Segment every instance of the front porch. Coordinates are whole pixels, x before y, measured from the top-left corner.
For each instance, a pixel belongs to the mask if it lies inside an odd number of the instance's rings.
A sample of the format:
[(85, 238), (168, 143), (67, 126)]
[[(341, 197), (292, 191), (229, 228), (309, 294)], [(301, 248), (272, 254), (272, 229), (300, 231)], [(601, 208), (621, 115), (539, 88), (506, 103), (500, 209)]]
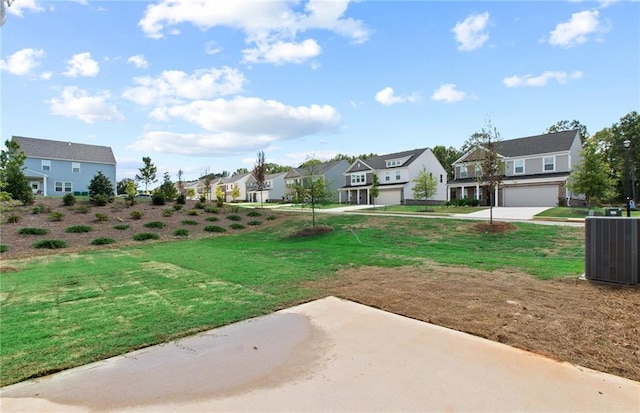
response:
[(459, 199), (469, 199), (478, 200), (480, 206), (501, 206), (503, 202), (500, 202), (500, 196), (501, 189), (497, 188), (492, 193), (487, 186), (480, 185), (479, 183), (475, 183), (471, 184), (453, 184), (448, 185), (447, 196), (447, 203)]

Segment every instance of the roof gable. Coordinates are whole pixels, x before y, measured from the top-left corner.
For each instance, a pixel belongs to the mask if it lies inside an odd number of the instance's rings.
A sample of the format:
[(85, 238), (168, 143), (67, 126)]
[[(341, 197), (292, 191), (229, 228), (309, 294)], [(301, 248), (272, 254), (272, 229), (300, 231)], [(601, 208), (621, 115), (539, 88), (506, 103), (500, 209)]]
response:
[(28, 157), (34, 158), (86, 162), (112, 164), (117, 164), (111, 147), (86, 144), (25, 137), (13, 136), (13, 140), (17, 142)]
[[(417, 149), (377, 156), (363, 160), (357, 159), (345, 173), (367, 170), (377, 170), (404, 167), (408, 166), (427, 150), (427, 148), (420, 149)], [(403, 160), (404, 162), (399, 165), (393, 166), (387, 166), (387, 162), (392, 160)], [(359, 162), (364, 165), (358, 166)]]

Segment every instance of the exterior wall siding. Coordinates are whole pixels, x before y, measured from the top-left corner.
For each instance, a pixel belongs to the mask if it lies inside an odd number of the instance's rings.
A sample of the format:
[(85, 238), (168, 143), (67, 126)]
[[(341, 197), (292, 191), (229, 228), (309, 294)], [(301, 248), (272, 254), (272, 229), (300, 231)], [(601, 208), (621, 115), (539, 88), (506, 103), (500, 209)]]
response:
[[(116, 166), (112, 164), (104, 164), (84, 162), (76, 162), (57, 160), (48, 160), (51, 166), (49, 171), (42, 171), (42, 158), (27, 158), (24, 164), (26, 168), (43, 174), (47, 175), (47, 183), (46, 194), (52, 196), (64, 196), (67, 192), (64, 191), (64, 186), (62, 192), (55, 192), (55, 182), (71, 182), (71, 193), (78, 192), (88, 192), (88, 186), (95, 175), (100, 171), (111, 181), (115, 192), (116, 184)], [(71, 170), (74, 163), (80, 163), (80, 173), (75, 173)]]

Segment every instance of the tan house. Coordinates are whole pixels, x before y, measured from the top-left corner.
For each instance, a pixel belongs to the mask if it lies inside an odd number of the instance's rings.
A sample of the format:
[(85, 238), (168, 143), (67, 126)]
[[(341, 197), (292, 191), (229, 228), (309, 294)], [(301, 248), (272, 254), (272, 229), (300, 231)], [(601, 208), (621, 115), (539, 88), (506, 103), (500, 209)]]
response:
[(496, 151), (504, 164), (505, 170), (503, 181), (492, 195), (481, 183), (481, 169), (480, 162), (483, 157), (484, 148), (474, 147), (453, 163), (455, 170), (455, 179), (448, 183), (447, 200), (467, 198), (480, 200), (480, 205), (488, 205), (514, 207), (531, 207), (540, 206), (551, 207), (575, 197), (566, 187), (567, 180), (574, 165), (581, 162), (581, 143), (579, 130), (571, 130), (502, 141), (497, 143)]

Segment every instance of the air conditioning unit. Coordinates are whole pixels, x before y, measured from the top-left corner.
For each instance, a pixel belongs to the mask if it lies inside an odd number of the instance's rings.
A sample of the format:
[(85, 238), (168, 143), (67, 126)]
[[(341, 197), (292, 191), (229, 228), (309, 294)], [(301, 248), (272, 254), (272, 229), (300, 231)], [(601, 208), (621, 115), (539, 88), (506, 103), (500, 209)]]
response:
[(587, 217), (585, 221), (585, 279), (628, 284), (640, 284), (640, 219), (624, 217)]

